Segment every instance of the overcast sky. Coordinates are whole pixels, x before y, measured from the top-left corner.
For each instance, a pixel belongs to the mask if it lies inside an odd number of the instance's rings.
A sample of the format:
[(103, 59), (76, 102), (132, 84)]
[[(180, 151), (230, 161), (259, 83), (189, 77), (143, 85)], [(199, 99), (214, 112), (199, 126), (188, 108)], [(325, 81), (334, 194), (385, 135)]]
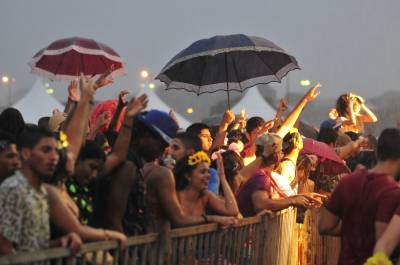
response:
[[(299, 92), (305, 90), (298, 85), (300, 79), (308, 79), (322, 82), (324, 96), (334, 96), (349, 90), (368, 96), (373, 96), (389, 90), (397, 90), (400, 79), (399, 71), (400, 47), (399, 35), (400, 21), (400, 1), (394, 0), (381, 1), (371, 0), (290, 0), (261, 1), (207, 0), (198, 1), (184, 0), (143, 0), (108, 1), (102, 0), (70, 1), (42, 0), (0, 0), (0, 74), (12, 75), (16, 80), (13, 86), (13, 94), (15, 99), (33, 84), (35, 77), (31, 74), (27, 63), (36, 52), (56, 39), (74, 36), (93, 38), (114, 48), (126, 60), (128, 76), (117, 79), (114, 85), (102, 89), (97, 97), (101, 99), (116, 95), (119, 88), (138, 89), (140, 69), (147, 68), (154, 77), (170, 58), (194, 41), (216, 35), (239, 33), (260, 36), (271, 40), (296, 57), (303, 70), (292, 72), (290, 77), (291, 89)], [(6, 88), (0, 83), (1, 107), (7, 102)], [(56, 97), (60, 99), (65, 95), (65, 89), (57, 86)]]

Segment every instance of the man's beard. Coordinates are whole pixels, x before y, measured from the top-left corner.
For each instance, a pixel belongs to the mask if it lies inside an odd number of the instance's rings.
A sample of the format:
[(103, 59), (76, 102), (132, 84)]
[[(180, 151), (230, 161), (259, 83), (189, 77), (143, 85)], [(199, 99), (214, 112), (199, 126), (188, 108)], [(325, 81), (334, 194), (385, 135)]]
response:
[(267, 157), (262, 156), (262, 167), (269, 167), (273, 166), (273, 170), (274, 170), (278, 169), (279, 165), (278, 157), (274, 154), (272, 154)]

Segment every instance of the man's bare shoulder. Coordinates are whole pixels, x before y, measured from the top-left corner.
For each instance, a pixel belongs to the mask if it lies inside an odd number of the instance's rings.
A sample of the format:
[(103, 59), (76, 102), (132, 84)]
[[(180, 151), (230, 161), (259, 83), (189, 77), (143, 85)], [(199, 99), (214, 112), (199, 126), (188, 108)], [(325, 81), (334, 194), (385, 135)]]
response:
[(172, 181), (174, 181), (174, 178), (173, 173), (169, 168), (162, 166), (155, 166), (151, 171), (147, 177), (149, 182), (153, 182), (164, 183)]

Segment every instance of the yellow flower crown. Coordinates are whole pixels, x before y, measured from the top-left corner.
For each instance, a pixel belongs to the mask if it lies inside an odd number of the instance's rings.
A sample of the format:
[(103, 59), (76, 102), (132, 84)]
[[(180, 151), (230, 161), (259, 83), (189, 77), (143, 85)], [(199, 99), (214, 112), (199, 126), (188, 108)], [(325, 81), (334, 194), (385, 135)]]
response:
[(364, 263), (364, 265), (393, 265), (393, 264), (386, 255), (382, 252), (377, 252)]
[(57, 145), (58, 149), (63, 149), (68, 147), (69, 145), (68, 138), (67, 140), (67, 135), (62, 131), (60, 131)]
[(207, 163), (209, 166), (211, 163), (211, 161), (209, 157), (206, 153), (202, 151), (198, 151), (198, 152), (190, 156), (189, 155), (188, 162), (187, 160), (188, 165), (193, 166), (197, 165), (203, 162)]

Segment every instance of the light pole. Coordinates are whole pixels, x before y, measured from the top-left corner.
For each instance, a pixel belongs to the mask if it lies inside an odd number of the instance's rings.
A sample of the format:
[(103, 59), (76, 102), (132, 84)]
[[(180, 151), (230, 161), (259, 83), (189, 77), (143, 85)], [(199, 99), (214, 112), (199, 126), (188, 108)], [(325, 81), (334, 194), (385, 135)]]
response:
[(10, 81), (11, 81), (9, 77), (5, 75), (3, 76), (2, 77), (2, 81), (5, 86), (8, 90), (8, 105), (10, 108), (11, 104), (11, 86), (9, 86)]

